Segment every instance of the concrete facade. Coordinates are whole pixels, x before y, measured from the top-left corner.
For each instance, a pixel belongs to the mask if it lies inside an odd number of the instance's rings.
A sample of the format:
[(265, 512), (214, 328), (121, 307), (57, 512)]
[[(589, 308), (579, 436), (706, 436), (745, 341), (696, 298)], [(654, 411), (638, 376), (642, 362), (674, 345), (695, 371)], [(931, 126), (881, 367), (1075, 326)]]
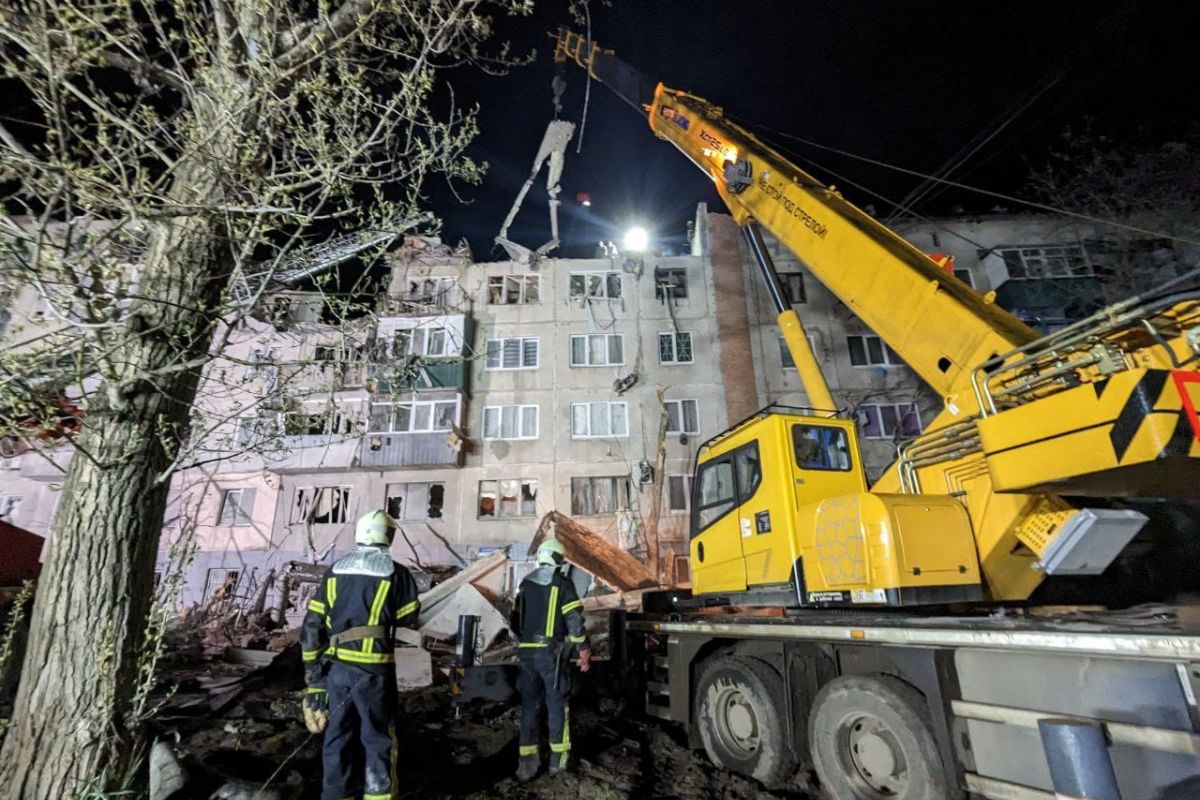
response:
[[(656, 560), (663, 580), (686, 581), (689, 476), (699, 444), (768, 403), (809, 404), (780, 342), (775, 313), (733, 220), (699, 207), (689, 255), (476, 263), (467, 250), (412, 236), (390, 257), (391, 278), (374, 314), (335, 325), (323, 320), (319, 296), (279, 292), (263, 319), (248, 319), (230, 332), (222, 354), (208, 368), (195, 406), (202, 443), (196, 462), (175, 475), (160, 568), (166, 571), (172, 543), (194, 540), (198, 553), (188, 569), (188, 600), (202, 599), (230, 581), (247, 597), (266, 573), (292, 560), (328, 562), (352, 546), (354, 521), (369, 508), (386, 507), (402, 524), (393, 554), (401, 561), (423, 566), (460, 564), (494, 548), (527, 546), (541, 517), (552, 509), (567, 513), (626, 549)], [(768, 238), (768, 247), (805, 325), (839, 407), (858, 418), (868, 475), (877, 476), (893, 458), (897, 442), (934, 418), (940, 401), (779, 243)], [(1087, 232), (1031, 216), (901, 222), (897, 229), (924, 252), (953, 254), (955, 275), (982, 292), (1010, 293), (1012, 300), (1082, 297), (1103, 271)], [(42, 534), (50, 525), (70, 450), (40, 446), (27, 451), (8, 441), (0, 457), (0, 518)], [(52, 324), (29, 288), (11, 288), (5, 342)], [(1033, 325), (1054, 326), (1085, 302), (1025, 307), (1014, 304)], [(1177, 262), (1149, 247), (1156, 276)], [(664, 455), (662, 475), (652, 476), (661, 438)], [(659, 525), (653, 525), (655, 485), (661, 489)]]

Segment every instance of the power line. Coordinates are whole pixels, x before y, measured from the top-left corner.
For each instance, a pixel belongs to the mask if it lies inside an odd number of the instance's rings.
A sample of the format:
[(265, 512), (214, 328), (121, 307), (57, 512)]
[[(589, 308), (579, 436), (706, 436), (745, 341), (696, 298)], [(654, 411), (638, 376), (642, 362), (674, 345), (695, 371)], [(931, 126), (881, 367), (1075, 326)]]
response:
[(745, 123), (768, 133), (804, 144), (817, 149), (907, 175), (926, 179), (943, 185), (968, 191), (1012, 203), (1093, 223), (1194, 246), (1200, 246), (1200, 241), (1102, 218), (1081, 212), (1077, 212), (987, 189), (940, 177), (819, 143), (812, 140), (752, 123)]

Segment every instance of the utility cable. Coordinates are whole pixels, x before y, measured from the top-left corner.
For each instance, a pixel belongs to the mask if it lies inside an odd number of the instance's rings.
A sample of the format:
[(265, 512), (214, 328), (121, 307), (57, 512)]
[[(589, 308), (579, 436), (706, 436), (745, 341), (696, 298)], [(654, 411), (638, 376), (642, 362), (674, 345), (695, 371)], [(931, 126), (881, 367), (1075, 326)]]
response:
[(592, 83), (592, 70), (591, 66), (592, 52), (590, 5), (589, 0), (584, 0), (583, 5), (586, 21), (586, 32), (585, 45), (588, 56), (588, 63), (584, 102), (580, 121), (579, 134), (577, 141), (577, 155), (581, 153), (585, 130), (590, 97), (590, 91)]
[(1106, 219), (1082, 212), (1077, 212), (995, 191), (981, 188), (946, 178), (939, 178), (929, 174), (819, 143), (809, 139), (748, 122), (742, 122), (768, 133), (805, 144), (814, 148), (910, 176), (924, 178), (950, 187), (957, 188), (1012, 203), (1097, 224), (1189, 245), (1200, 247), (1200, 240), (1188, 239), (1163, 232)]

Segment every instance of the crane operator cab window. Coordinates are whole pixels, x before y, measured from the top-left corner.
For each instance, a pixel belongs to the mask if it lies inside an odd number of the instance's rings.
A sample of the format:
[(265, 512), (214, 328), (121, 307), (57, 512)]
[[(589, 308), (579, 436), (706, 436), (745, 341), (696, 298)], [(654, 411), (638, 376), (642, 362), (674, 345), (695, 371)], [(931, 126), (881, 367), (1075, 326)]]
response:
[(792, 436), (796, 465), (805, 470), (834, 471), (848, 471), (852, 468), (848, 441), (845, 431), (839, 428), (820, 426), (797, 424), (792, 426)]

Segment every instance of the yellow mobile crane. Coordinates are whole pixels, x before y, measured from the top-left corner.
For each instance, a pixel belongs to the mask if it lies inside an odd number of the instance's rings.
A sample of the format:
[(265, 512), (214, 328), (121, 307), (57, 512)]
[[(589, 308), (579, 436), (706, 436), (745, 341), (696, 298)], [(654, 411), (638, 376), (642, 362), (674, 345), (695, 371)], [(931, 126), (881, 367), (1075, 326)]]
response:
[[(1196, 498), (1200, 487), (1200, 271), (1043, 338), (948, 273), (921, 252), (698, 97), (647, 82), (620, 60), (576, 34), (561, 31), (555, 58), (579, 64), (645, 116), (656, 135), (671, 142), (711, 177), (755, 256), (813, 409), (768, 408), (700, 446), (691, 500), (693, 598), (645, 596), (642, 613), (611, 612), (611, 655), (624, 697), (642, 696), (646, 714), (684, 725), (689, 741), (717, 764), (775, 787), (799, 770), (814, 770), (825, 796), (834, 800), (1044, 800), (1055, 797), (1191, 800), (1200, 782), (1200, 630), (1170, 608), (1075, 613), (995, 604), (906, 610), (888, 608), (979, 598), (1026, 600), (1045, 576), (1102, 572), (1143, 524), (1143, 514), (1114, 507), (1113, 497)], [(767, 254), (759, 228), (766, 228), (944, 398), (944, 410), (922, 435), (900, 447), (898, 461), (868, 491), (852, 422), (841, 418)], [(863, 604), (855, 613), (791, 608), (785, 615), (711, 614), (694, 606), (720, 602), (796, 606)]]
[[(1044, 337), (947, 272), (925, 254), (725, 116), (722, 109), (692, 94), (649, 83), (609, 52), (568, 31), (559, 32), (555, 60), (575, 62), (645, 116), (654, 134), (674, 145), (710, 178), (745, 236), (778, 312), (778, 323), (813, 408), (807, 411), (769, 409), (711, 439), (700, 449), (693, 484), (691, 559), (694, 595), (723, 596), (735, 604), (804, 605), (865, 604), (899, 606), (983, 599), (1024, 600), (1047, 575), (1100, 574), (1146, 522), (1138, 511), (1081, 503), (1082, 498), (1200, 497), (1200, 293), (1178, 281)], [(944, 409), (921, 436), (901, 446), (898, 460), (868, 489), (851, 420), (841, 419), (796, 312), (789, 305), (758, 228), (767, 229), (944, 399)]]

